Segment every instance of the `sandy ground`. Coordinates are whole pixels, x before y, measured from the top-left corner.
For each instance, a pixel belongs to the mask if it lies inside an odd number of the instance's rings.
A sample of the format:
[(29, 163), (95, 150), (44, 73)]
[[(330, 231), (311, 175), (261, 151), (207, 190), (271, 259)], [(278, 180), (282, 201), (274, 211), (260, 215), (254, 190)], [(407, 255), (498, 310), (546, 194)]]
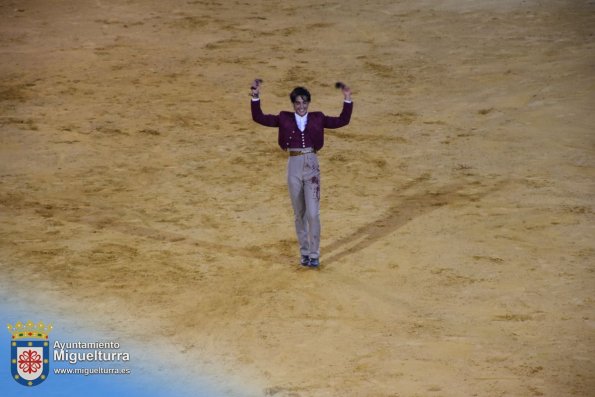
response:
[[(173, 359), (224, 384), (234, 378), (245, 395), (302, 396), (592, 396), (595, 389), (594, 237), (595, 155), (595, 1), (299, 1), (4, 1), (0, 1), (0, 139), (1, 289), (54, 301), (55, 310), (150, 344), (174, 347)], [(276, 146), (276, 132), (250, 121), (248, 87), (254, 77), (264, 78), (263, 109), (271, 113), (291, 108), (286, 95), (296, 85), (307, 85), (313, 94), (311, 109), (338, 115), (343, 98), (332, 86), (339, 78), (353, 86), (355, 109), (350, 126), (328, 133), (320, 158), (322, 173), (322, 267), (319, 271), (300, 269), (285, 178), (286, 155)]]

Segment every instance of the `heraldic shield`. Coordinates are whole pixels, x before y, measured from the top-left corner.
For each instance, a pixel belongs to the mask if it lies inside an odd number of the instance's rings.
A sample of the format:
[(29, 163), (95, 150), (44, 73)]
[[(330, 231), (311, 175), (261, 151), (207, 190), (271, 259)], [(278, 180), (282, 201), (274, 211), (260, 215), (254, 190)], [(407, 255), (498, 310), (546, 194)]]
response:
[(12, 334), (11, 349), (11, 371), (13, 379), (24, 386), (35, 386), (46, 380), (49, 373), (49, 339), (48, 335), (52, 328), (52, 325), (46, 326), (41, 322), (37, 325), (30, 321), (25, 324), (19, 322), (14, 326), (8, 325), (9, 330)]

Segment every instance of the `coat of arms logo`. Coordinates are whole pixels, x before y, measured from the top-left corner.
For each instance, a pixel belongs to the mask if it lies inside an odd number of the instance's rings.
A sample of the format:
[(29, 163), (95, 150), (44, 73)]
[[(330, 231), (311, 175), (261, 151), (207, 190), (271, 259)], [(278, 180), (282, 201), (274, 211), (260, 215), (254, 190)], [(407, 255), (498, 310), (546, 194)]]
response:
[(49, 334), (53, 328), (51, 324), (46, 326), (42, 321), (36, 324), (29, 320), (24, 324), (19, 321), (14, 326), (9, 323), (7, 327), (12, 336), (11, 343), (11, 371), (13, 379), (23, 386), (35, 386), (46, 380), (49, 373)]

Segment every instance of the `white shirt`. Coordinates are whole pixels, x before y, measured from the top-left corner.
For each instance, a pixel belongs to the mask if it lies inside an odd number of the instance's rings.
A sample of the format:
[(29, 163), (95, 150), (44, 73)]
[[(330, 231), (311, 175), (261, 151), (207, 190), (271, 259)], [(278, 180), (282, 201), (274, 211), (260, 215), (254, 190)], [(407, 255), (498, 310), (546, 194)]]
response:
[(306, 127), (308, 114), (307, 113), (303, 116), (300, 116), (296, 113), (294, 113), (296, 122), (298, 127), (300, 130), (300, 131), (304, 132)]

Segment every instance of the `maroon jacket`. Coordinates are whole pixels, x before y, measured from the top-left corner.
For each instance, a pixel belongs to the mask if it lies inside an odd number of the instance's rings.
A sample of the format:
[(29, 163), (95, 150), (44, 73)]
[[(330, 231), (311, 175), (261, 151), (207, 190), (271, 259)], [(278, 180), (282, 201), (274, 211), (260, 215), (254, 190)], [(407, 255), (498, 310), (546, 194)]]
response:
[[(294, 147), (290, 142), (295, 142), (294, 135), (301, 132), (298, 127), (295, 118), (294, 112), (283, 111), (276, 115), (267, 115), (263, 114), (260, 104), (260, 100), (251, 102), (252, 117), (254, 121), (262, 125), (272, 127), (279, 127), (278, 134), (278, 143), (282, 150), (286, 150), (290, 147)], [(316, 151), (320, 150), (324, 144), (324, 128), (329, 128), (331, 129), (343, 127), (349, 123), (353, 107), (353, 103), (344, 102), (342, 111), (339, 117), (332, 117), (326, 116), (321, 112), (308, 112), (308, 119), (304, 135), (308, 136), (308, 140)]]

